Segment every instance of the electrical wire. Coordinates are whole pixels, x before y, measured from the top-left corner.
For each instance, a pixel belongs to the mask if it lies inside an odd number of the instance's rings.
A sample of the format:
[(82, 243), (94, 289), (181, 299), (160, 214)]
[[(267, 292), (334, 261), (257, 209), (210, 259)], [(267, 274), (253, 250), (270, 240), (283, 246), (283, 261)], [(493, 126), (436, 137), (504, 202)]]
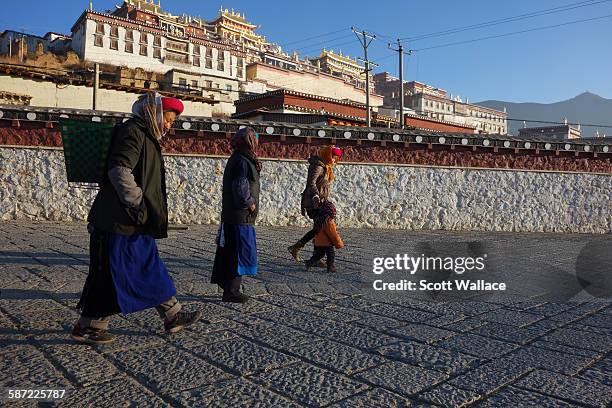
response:
[(583, 1), (553, 8), (523, 14), (516, 16), (493, 20), (485, 22), (456, 28), (417, 36), (400, 38), (400, 40), (406, 40), (412, 42), (435, 37), (444, 36), (461, 32), (473, 30), (527, 19), (573, 10), (579, 8), (591, 6), (612, 1), (612, 0), (591, 0), (589, 1)]
[(502, 34), (483, 37), (474, 39), (443, 44), (412, 50), (414, 52), (420, 52), (428, 50), (436, 49), (465, 44), (477, 42), (486, 40), (500, 38), (515, 35), (531, 32), (540, 31), (570, 25), (611, 18), (612, 14), (607, 15), (584, 19), (577, 20), (546, 26), (506, 33)]

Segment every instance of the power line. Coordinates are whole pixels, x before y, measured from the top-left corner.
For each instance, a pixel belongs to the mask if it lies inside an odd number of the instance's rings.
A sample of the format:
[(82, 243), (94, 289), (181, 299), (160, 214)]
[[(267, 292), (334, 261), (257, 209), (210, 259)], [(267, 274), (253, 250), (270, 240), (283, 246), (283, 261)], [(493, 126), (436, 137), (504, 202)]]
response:
[(435, 37), (444, 36), (461, 32), (473, 30), (511, 22), (523, 20), (561, 12), (573, 10), (579, 8), (591, 6), (612, 1), (612, 0), (589, 0), (557, 7), (523, 14), (511, 17), (493, 20), (481, 23), (431, 33), (412, 37), (400, 38), (403, 40), (416, 41)]
[(339, 33), (346, 30), (347, 29), (340, 29), (342, 30), (338, 30), (327, 33), (314, 36), (306, 38), (299, 40), (288, 42), (281, 44), (281, 45), (285, 46), (311, 40)]
[(434, 46), (417, 49), (413, 50), (413, 51), (417, 52), (453, 46), (481, 41), (526, 33), (530, 32), (539, 31), (570, 25), (575, 24), (593, 21), (600, 20), (612, 17), (612, 13), (608, 15), (602, 16), (585, 19), (578, 20), (552, 25), (523, 30), (502, 34), (483, 37), (475, 39), (442, 44)]

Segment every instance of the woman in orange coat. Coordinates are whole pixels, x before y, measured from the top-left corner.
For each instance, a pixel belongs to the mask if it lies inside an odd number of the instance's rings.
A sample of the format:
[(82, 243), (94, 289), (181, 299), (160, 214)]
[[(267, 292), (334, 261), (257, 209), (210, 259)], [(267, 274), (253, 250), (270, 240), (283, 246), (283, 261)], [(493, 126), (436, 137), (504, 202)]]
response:
[(315, 230), (318, 231), (314, 239), (314, 251), (312, 257), (305, 262), (307, 269), (315, 265), (326, 256), (326, 260), (327, 272), (337, 272), (334, 264), (335, 258), (335, 248), (340, 249), (345, 246), (337, 230), (335, 222), (336, 213), (336, 209), (331, 201), (323, 201), (320, 206), (319, 211), (314, 221), (315, 225)]

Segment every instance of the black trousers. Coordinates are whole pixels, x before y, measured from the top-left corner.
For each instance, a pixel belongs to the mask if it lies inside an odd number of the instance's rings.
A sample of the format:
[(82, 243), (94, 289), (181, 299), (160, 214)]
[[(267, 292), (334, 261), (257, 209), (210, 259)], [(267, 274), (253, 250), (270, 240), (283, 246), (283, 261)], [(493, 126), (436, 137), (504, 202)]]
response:
[[(305, 234), (298, 242), (299, 245), (303, 247), (304, 246), (313, 239), (318, 231), (316, 231), (313, 226), (313, 229), (312, 229)], [(308, 217), (314, 220), (318, 214), (319, 213), (319, 209), (309, 209), (305, 212), (307, 212)]]
[(335, 250), (333, 246), (316, 246), (315, 244), (313, 254), (311, 258), (307, 262), (306, 260), (308, 266), (312, 266), (318, 262), (324, 257), (326, 256), (326, 262), (327, 270), (334, 266), (335, 256)]

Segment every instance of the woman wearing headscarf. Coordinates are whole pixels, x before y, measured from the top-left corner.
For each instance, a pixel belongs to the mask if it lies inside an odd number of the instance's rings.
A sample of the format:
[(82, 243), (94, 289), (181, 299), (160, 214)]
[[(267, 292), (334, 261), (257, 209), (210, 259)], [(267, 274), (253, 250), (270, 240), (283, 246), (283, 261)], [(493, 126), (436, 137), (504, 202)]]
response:
[(256, 239), (254, 224), (258, 214), (259, 202), (261, 164), (256, 155), (258, 143), (258, 135), (251, 127), (244, 127), (236, 132), (230, 142), (233, 152), (226, 165), (223, 177), (221, 223), (217, 237), (217, 247), (211, 279), (211, 283), (216, 283), (223, 291), (222, 300), (226, 302), (241, 303), (248, 301), (248, 296), (240, 292), (242, 276), (254, 276), (257, 272), (257, 262)]
[[(330, 192), (330, 184), (334, 179), (333, 167), (342, 155), (342, 149), (331, 145), (320, 147), (318, 155), (311, 155), (308, 161), (309, 163), (306, 185), (301, 197), (301, 211), (302, 215), (306, 215), (314, 221), (319, 213), (320, 204), (324, 201), (328, 199)], [(314, 238), (318, 231), (314, 228), (309, 231), (296, 243), (288, 247), (289, 252), (296, 261), (300, 262), (299, 252), (306, 244)], [(326, 266), (322, 264), (319, 266)]]
[(77, 341), (96, 344), (110, 343), (114, 338), (107, 330), (111, 316), (118, 313), (126, 314), (155, 307), (163, 321), (166, 333), (174, 333), (198, 320), (201, 312), (185, 312), (175, 297), (176, 291), (173, 282), (160, 258), (155, 239), (167, 238), (168, 218), (165, 171), (160, 145), (161, 138), (172, 126), (175, 118), (183, 112), (183, 104), (179, 99), (161, 97), (158, 93), (149, 93), (140, 97), (133, 106), (133, 118), (115, 126), (107, 159), (107, 172), (88, 216), (88, 230), (90, 234), (90, 262), (89, 271), (78, 306), (82, 314), (72, 331), (71, 336)]

